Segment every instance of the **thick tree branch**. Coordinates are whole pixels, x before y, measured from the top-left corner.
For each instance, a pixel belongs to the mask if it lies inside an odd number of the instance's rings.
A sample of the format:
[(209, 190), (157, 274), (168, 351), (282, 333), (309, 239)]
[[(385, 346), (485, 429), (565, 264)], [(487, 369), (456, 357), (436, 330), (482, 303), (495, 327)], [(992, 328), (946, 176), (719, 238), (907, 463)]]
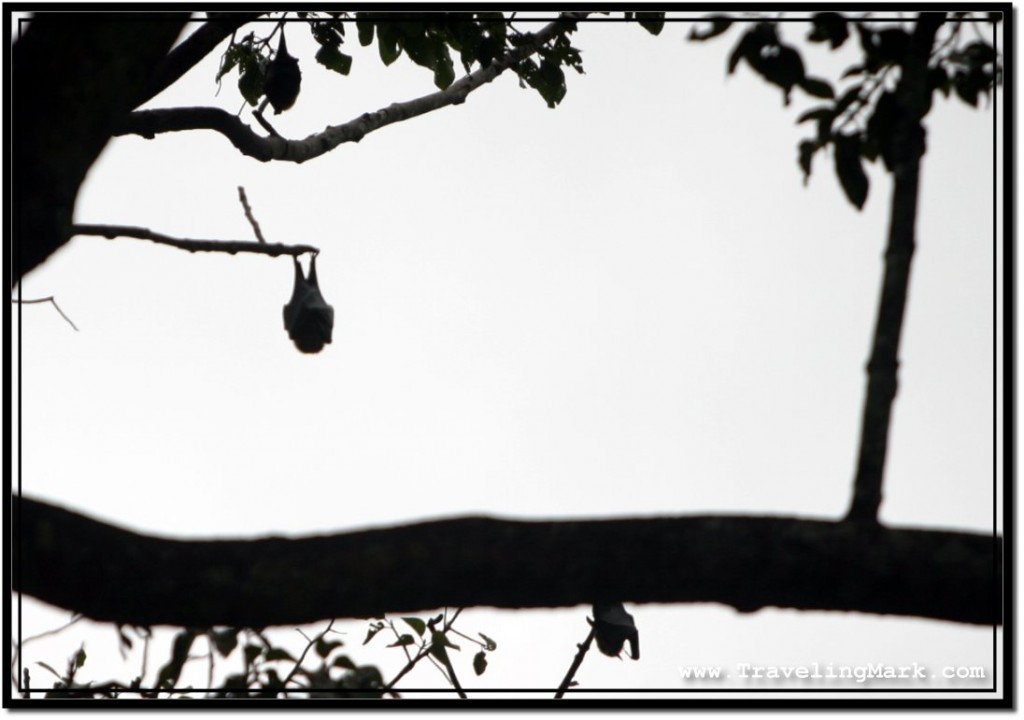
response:
[(921, 122), (929, 107), (928, 62), (938, 29), (944, 21), (945, 13), (921, 13), (911, 38), (910, 48), (901, 67), (901, 76), (896, 88), (901, 120), (894, 139), (902, 155), (893, 169), (893, 189), (889, 231), (885, 253), (885, 269), (871, 353), (867, 367), (868, 381), (862, 419), (861, 437), (852, 501), (847, 517), (860, 522), (875, 523), (882, 500), (883, 475), (892, 407), (897, 391), (898, 353), (914, 248), (920, 162), (925, 150), (925, 133)]
[(243, 252), (261, 254), (275, 257), (283, 255), (298, 256), (307, 253), (319, 254), (320, 249), (309, 245), (287, 245), (276, 243), (245, 241), (230, 241), (176, 238), (160, 234), (145, 228), (113, 225), (76, 224), (71, 227), (71, 235), (89, 235), (100, 236), (110, 239), (118, 237), (127, 237), (146, 240), (192, 252), (220, 252), (235, 254)]
[(186, 12), (102, 13), (40, 12), (27, 25), (27, 29), (14, 45), (11, 56), (11, 71), (13, 159), (11, 173), (13, 249), (12, 258), (12, 286), (69, 239), (68, 231), (79, 186), (123, 117), (135, 106), (135, 100), (176, 39), (190, 14)]
[(217, 108), (201, 107), (137, 111), (130, 114), (114, 135), (120, 136), (132, 134), (151, 139), (160, 133), (202, 129), (213, 130), (222, 134), (243, 154), (264, 162), (274, 160), (301, 163), (325, 154), (344, 143), (360, 141), (365, 135), (391, 124), (409, 119), (448, 106), (462, 103), (471, 92), (492, 81), (510, 67), (536, 52), (538, 48), (568, 28), (566, 20), (574, 21), (586, 17), (586, 12), (565, 13), (533, 35), (533, 41), (509, 51), (503, 57), (486, 68), (481, 68), (458, 80), (446, 89), (404, 102), (395, 103), (371, 113), (366, 113), (344, 124), (328, 127), (323, 131), (301, 140), (288, 140), (278, 137), (264, 137), (257, 134), (237, 117)]
[(972, 533), (899, 529), (778, 517), (705, 516), (591, 521), (528, 522), (468, 517), (382, 529), (294, 539), (179, 541), (139, 535), (36, 500), (12, 497), (13, 588), (48, 603), (104, 621), (147, 626), (162, 624), (197, 627), (221, 625), (256, 627), (420, 611), (444, 606), (557, 607), (608, 601), (651, 602), (719, 602), (747, 612), (770, 606), (812, 610), (833, 610), (916, 616), (979, 624), (995, 624), (1001, 621), (1001, 539)]

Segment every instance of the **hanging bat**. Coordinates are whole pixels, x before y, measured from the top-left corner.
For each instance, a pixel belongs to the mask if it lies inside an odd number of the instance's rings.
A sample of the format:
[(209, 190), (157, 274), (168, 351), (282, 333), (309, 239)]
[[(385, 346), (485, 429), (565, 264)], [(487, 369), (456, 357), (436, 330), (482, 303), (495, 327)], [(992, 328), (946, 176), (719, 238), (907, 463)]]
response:
[(302, 269), (297, 257), (293, 257), (295, 272), (294, 287), (292, 297), (283, 310), (285, 328), (298, 349), (304, 353), (319, 353), (325, 345), (331, 343), (334, 315), (333, 307), (325, 301), (318, 286), (315, 264), (316, 255), (314, 254), (310, 263), (309, 277), (304, 277)]
[(264, 85), (264, 93), (268, 101), (274, 108), (276, 115), (293, 106), (300, 91), (301, 77), (298, 60), (294, 57), (288, 54), (283, 27), (279, 47), (267, 68)]
[(635, 660), (639, 660), (639, 645), (638, 632), (632, 615), (627, 612), (621, 603), (594, 603), (593, 608), (594, 619), (592, 623), (598, 648), (605, 655), (617, 657), (621, 654), (624, 644), (628, 639), (630, 647), (630, 656)]

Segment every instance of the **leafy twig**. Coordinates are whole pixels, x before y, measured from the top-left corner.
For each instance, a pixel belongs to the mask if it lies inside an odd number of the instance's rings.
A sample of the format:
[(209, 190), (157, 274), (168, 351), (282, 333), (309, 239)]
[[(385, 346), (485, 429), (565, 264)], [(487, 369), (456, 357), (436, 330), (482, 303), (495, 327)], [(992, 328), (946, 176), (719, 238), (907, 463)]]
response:
[[(332, 619), (325, 630), (319, 634), (313, 639), (309, 640), (307, 645), (296, 662), (296, 664), (282, 682), (282, 685), (286, 687), (289, 682), (300, 668), (303, 661), (309, 650), (329, 632), (333, 626), (334, 620)], [(298, 630), (305, 638), (305, 634)]]

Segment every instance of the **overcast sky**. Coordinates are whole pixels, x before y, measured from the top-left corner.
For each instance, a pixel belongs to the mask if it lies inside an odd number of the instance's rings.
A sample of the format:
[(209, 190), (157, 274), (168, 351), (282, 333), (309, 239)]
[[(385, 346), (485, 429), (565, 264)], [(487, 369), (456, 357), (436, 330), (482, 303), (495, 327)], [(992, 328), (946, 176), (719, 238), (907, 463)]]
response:
[[(812, 129), (793, 122), (814, 101), (796, 90), (792, 105), (745, 67), (727, 78), (726, 61), (740, 31), (705, 45), (684, 41), (690, 24), (670, 24), (657, 39), (633, 25), (584, 23), (572, 39), (583, 51), (586, 75), (568, 74), (568, 95), (556, 111), (509, 73), (471, 95), (466, 103), (392, 126), (302, 165), (256, 162), (210, 131), (114, 139), (94, 166), (80, 192), (75, 221), (143, 226), (175, 237), (254, 239), (236, 196), (241, 184), (269, 242), (318, 245), (320, 286), (336, 313), (333, 344), (314, 357), (298, 353), (282, 326), (281, 308), (291, 295), (291, 259), (190, 253), (131, 239), (76, 238), (23, 281), (24, 298), (54, 295), (80, 333), (46, 305), (21, 307), (22, 477), (24, 493), (136, 531), (181, 538), (298, 536), (469, 514), (538, 519), (737, 513), (839, 519), (849, 500), (889, 206), (890, 178), (872, 165), (870, 199), (859, 213), (844, 199), (827, 157), (818, 157), (806, 188), (796, 162), (796, 146)], [(940, 99), (929, 118), (918, 229), (881, 519), (892, 525), (994, 531), (994, 319), (993, 110)], [(576, 677), (583, 687), (690, 689), (678, 668), (693, 665), (866, 664), (993, 667), (993, 631), (982, 627), (865, 615), (765, 610), (749, 615), (710, 605), (633, 606), (645, 657), (622, 662), (591, 653)], [(356, 56), (350, 78), (318, 67), (308, 31), (289, 25), (288, 45), (301, 62), (304, 87), (295, 108), (271, 120), (283, 135), (298, 139), (390, 104), (434, 91), (431, 73), (402, 57), (389, 69), (350, 32), (344, 50)], [(558, 684), (586, 633), (588, 606), (554, 611), (466, 611), (458, 628), (498, 640), (486, 675), (473, 679), (468, 649), (455, 660), (466, 687), (544, 687)], [(26, 648), (25, 661), (62, 665), (85, 638), (90, 659), (82, 679), (132, 679), (140, 658), (121, 664), (114, 629), (80, 626)], [(231, 74), (217, 93), (217, 51), (148, 106), (214, 105), (236, 112), (243, 104)], [(399, 652), (360, 647), (366, 623), (341, 623), (357, 661), (379, 663), (388, 679), (404, 664)], [(69, 615), (25, 599), (24, 635), (59, 626)], [(834, 78), (852, 59), (801, 44), (811, 73)], [(442, 687), (440, 674), (424, 666), (405, 687)], [(872, 684), (870, 688), (988, 687), (981, 683)], [(759, 685), (732, 679), (730, 687), (818, 690), (835, 685)], [(167, 630), (150, 653), (150, 678), (167, 654)], [(285, 627), (280, 642), (301, 649), (302, 637)], [(783, 32), (796, 42), (808, 28), (789, 24)]]

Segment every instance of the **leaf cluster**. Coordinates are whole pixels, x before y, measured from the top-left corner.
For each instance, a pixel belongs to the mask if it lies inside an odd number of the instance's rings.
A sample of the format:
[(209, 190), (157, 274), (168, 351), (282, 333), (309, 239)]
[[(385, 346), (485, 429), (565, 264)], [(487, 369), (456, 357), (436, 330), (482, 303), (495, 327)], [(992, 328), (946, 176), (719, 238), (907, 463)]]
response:
[[(977, 19), (966, 12), (950, 13), (945, 19), (943, 32), (928, 56), (927, 87), (923, 102), (915, 103), (897, 90), (911, 49), (911, 33), (899, 26), (873, 23), (866, 19), (852, 20), (839, 12), (816, 12), (811, 18), (807, 41), (827, 45), (832, 51), (841, 48), (855, 34), (860, 45), (862, 61), (844, 71), (839, 81), (846, 84), (838, 94), (829, 81), (808, 76), (800, 51), (780, 40), (777, 21), (760, 21), (747, 28), (729, 56), (728, 70), (731, 75), (743, 61), (768, 82), (781, 88), (787, 106), (793, 87), (827, 101), (800, 114), (798, 124), (814, 122), (816, 133), (799, 144), (798, 161), (806, 183), (811, 173), (813, 158), (818, 152), (832, 148), (836, 175), (848, 200), (859, 209), (865, 204), (870, 184), (863, 162), (876, 162), (880, 157), (889, 172), (908, 157), (919, 157), (925, 153), (925, 135), (921, 121), (930, 110), (934, 93), (939, 92), (948, 98), (953, 91), (963, 102), (977, 108), (979, 96), (991, 92), (1001, 77), (1000, 59), (992, 44), (982, 38), (969, 42), (960, 42), (965, 23), (991, 24), (1002, 20), (1000, 12)], [(695, 28), (690, 34), (690, 40), (705, 41), (723, 34), (736, 24), (734, 19), (723, 14), (708, 17), (709, 28)]]
[[(349, 75), (353, 65), (353, 56), (343, 51), (347, 27), (354, 25), (359, 44), (365, 48), (376, 44), (380, 60), (388, 66), (404, 55), (414, 63), (432, 72), (434, 85), (443, 91), (456, 80), (456, 60), (466, 74), (478, 68), (487, 68), (506, 57), (509, 52), (526, 46), (532, 54), (509, 66), (519, 78), (521, 87), (534, 89), (551, 108), (557, 107), (566, 94), (565, 68), (584, 73), (580, 50), (573, 46), (568, 37), (577, 28), (574, 21), (563, 18), (564, 30), (545, 43), (538, 43), (533, 33), (518, 29), (513, 16), (498, 11), (406, 12), (357, 11), (353, 12), (297, 12), (290, 21), (283, 14), (268, 35), (259, 38), (254, 30), (240, 38), (233, 37), (222, 58), (217, 81), (237, 68), (239, 91), (249, 105), (256, 106), (263, 93), (272, 39), (286, 21), (292, 26), (306, 26), (319, 47), (314, 58), (320, 65), (341, 75)], [(652, 34), (660, 33), (664, 25), (664, 12), (625, 12), (626, 19), (633, 20)]]

